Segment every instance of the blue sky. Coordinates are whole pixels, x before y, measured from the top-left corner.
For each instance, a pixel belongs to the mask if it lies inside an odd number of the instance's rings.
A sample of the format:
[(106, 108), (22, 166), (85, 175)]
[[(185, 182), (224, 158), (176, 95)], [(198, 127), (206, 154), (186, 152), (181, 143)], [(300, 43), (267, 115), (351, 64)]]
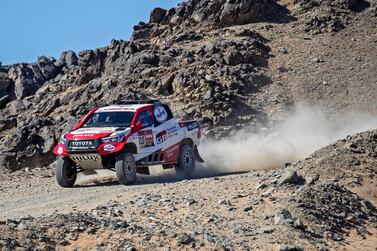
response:
[(132, 33), (132, 27), (140, 21), (148, 22), (150, 11), (155, 7), (161, 7), (167, 9), (175, 6), (183, 0), (77, 0), (0, 0), (0, 60), (3, 65), (22, 62), (35, 62), (40, 55), (51, 56), (59, 58), (61, 52), (70, 49), (77, 52), (86, 49), (93, 49), (108, 45), (113, 38), (128, 40)]

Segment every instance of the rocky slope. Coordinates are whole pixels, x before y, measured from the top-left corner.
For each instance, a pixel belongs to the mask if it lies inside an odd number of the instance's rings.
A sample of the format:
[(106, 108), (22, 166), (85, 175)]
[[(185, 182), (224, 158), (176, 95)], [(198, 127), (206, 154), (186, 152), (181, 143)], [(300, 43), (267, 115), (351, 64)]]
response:
[(166, 174), (154, 178), (140, 177), (136, 186), (125, 187), (111, 182), (89, 184), (85, 183), (73, 189), (60, 189), (55, 184), (52, 171), (47, 174), (35, 169), (29, 172), (21, 171), (1, 175), (0, 189), (3, 197), (0, 207), (0, 249), (47, 249), (70, 250), (74, 249), (105, 250), (173, 249), (262, 250), (375, 250), (377, 229), (377, 185), (376, 181), (377, 169), (377, 131), (375, 130), (348, 137), (317, 151), (305, 160), (271, 171), (253, 171), (248, 173), (208, 178), (199, 175), (200, 179), (178, 181)]
[(48, 166), (53, 159), (51, 151), (62, 131), (67, 130), (91, 108), (111, 103), (120, 103), (126, 99), (158, 98), (170, 103), (178, 117), (198, 119), (205, 128), (207, 136), (223, 136), (256, 120), (270, 120), (276, 114), (299, 101), (322, 104), (329, 109), (337, 111), (355, 107), (377, 113), (376, 103), (370, 103), (377, 94), (376, 81), (376, 69), (377, 51), (371, 49), (376, 42), (376, 1), (348, 0), (299, 1), (249, 0), (226, 1), (189, 0), (170, 10), (156, 9), (152, 11), (149, 23), (140, 23), (135, 26), (131, 41), (113, 41), (107, 47), (75, 53), (71, 51), (64, 52), (59, 60), (42, 56), (34, 64), (19, 64), (0, 67), (0, 171), (15, 170), (24, 167)]

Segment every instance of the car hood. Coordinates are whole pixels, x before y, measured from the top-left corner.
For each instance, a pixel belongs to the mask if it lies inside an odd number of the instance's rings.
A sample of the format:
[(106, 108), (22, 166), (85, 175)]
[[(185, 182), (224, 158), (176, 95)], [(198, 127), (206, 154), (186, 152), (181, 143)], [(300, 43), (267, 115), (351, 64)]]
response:
[(114, 133), (117, 132), (122, 133), (127, 133), (127, 131), (131, 129), (129, 128), (125, 128), (127, 129), (115, 127), (97, 127), (93, 128), (81, 128), (71, 132), (65, 135), (65, 139), (70, 140), (77, 140), (94, 139), (98, 139), (109, 136)]

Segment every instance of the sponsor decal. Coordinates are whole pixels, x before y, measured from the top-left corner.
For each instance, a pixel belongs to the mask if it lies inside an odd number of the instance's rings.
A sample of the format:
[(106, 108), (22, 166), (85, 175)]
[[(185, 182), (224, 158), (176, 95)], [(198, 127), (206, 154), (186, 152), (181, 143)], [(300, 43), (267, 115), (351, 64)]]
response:
[(95, 135), (93, 134), (75, 134), (74, 137), (92, 137)]
[(176, 150), (177, 151), (179, 149), (179, 145), (174, 145), (173, 147), (169, 148), (166, 152), (168, 158), (174, 157), (173, 156)]
[(139, 142), (140, 146), (145, 146), (145, 136), (143, 135), (141, 136), (139, 136)]
[(146, 147), (153, 146), (153, 134), (152, 130), (147, 130), (143, 131), (139, 131), (138, 134), (137, 139), (138, 137), (140, 147)]
[(180, 148), (179, 144), (177, 144), (172, 146), (165, 151), (164, 150), (165, 156), (165, 161), (168, 162), (177, 162), (179, 158), (179, 154)]
[(162, 143), (166, 140), (167, 140), (168, 136), (167, 130), (166, 132), (165, 130), (161, 132), (156, 135), (156, 140), (157, 144), (161, 144)]
[(167, 130), (169, 137), (172, 137), (178, 135), (178, 130), (176, 126), (174, 126), (172, 127), (167, 129)]
[(154, 114), (156, 119), (159, 123), (163, 123), (167, 120), (168, 116), (168, 115), (165, 108), (163, 106), (157, 105), (159, 106), (155, 106), (154, 110)]
[(94, 134), (110, 133), (114, 132), (114, 128), (110, 127), (106, 127), (104, 128), (82, 128), (75, 131), (71, 132), (72, 135), (79, 137), (86, 137), (84, 136), (91, 137), (96, 135)]
[(109, 152), (113, 151), (115, 148), (115, 146), (110, 144), (106, 144), (105, 146), (104, 144), (104, 151)]
[(146, 134), (145, 137), (145, 143), (148, 147), (149, 146), (153, 145), (153, 133), (149, 133), (151, 134)]
[(71, 147), (92, 147), (94, 144), (94, 142), (92, 141), (71, 141), (70, 144)]
[(188, 130), (189, 131), (199, 128), (199, 126), (198, 122), (194, 121), (195, 122), (186, 122), (186, 126)]

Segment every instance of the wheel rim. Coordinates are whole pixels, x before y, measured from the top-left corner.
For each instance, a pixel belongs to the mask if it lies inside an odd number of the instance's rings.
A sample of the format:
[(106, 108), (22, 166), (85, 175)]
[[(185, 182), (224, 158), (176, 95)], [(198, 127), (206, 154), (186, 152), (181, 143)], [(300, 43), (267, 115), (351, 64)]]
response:
[(66, 176), (68, 180), (70, 180), (74, 179), (76, 172), (76, 168), (72, 166), (71, 166), (67, 168)]
[(192, 167), (192, 163), (193, 159), (191, 154), (189, 153), (191, 152), (185, 151), (183, 154), (182, 158), (183, 166), (184, 169), (191, 169)]
[(124, 167), (126, 175), (129, 176), (133, 176), (135, 171), (134, 168), (132, 160), (131, 160), (128, 158), (127, 158), (124, 163)]

